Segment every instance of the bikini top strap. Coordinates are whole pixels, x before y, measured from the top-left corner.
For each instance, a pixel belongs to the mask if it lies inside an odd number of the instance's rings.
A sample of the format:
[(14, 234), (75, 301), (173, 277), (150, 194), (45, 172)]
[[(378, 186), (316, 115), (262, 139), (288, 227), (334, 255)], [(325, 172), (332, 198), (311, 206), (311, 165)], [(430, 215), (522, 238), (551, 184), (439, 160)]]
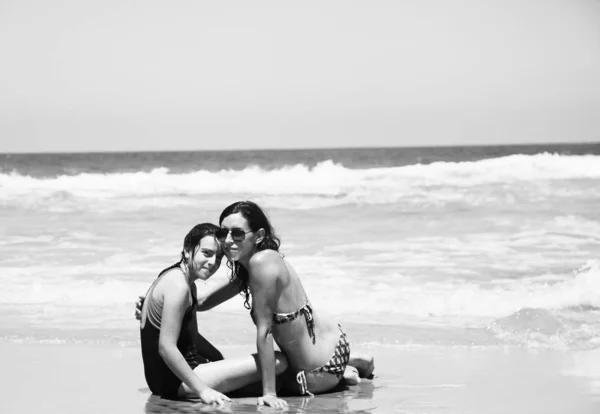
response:
[(309, 335), (312, 339), (313, 344), (315, 344), (316, 338), (315, 331), (315, 327), (312, 307), (310, 305), (308, 301), (307, 301), (305, 305), (299, 310), (304, 314), (307, 325), (307, 327)]

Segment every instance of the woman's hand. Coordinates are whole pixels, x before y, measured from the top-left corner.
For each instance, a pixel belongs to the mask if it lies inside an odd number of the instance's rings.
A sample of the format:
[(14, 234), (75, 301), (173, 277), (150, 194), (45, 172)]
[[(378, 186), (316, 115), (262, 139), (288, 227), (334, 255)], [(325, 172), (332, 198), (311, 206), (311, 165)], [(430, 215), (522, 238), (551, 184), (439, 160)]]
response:
[(267, 395), (263, 395), (262, 397), (258, 397), (257, 404), (260, 406), (264, 405), (275, 408), (283, 408), (288, 406), (287, 402), (283, 399), (279, 399), (276, 395), (269, 394)]
[(231, 402), (230, 398), (219, 392), (215, 390), (208, 387), (205, 387), (199, 394), (200, 399), (206, 404), (216, 404), (220, 406), (227, 402)]
[(135, 306), (135, 317), (137, 320), (141, 320), (141, 313), (143, 304), (145, 297), (146, 296), (139, 296), (139, 299), (136, 301)]

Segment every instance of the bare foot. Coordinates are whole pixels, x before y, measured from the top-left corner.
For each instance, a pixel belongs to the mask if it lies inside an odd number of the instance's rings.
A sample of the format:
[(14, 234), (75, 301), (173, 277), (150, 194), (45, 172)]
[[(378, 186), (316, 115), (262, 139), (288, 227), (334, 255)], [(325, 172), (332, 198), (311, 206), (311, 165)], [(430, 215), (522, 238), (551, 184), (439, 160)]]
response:
[(345, 369), (343, 377), (346, 384), (349, 385), (356, 385), (360, 383), (361, 381), (358, 371), (355, 367), (348, 365)]
[(362, 378), (372, 378), (373, 373), (374, 369), (374, 359), (372, 356), (359, 353), (355, 352), (351, 352), (350, 358), (348, 364), (349, 365), (356, 368), (361, 379)]

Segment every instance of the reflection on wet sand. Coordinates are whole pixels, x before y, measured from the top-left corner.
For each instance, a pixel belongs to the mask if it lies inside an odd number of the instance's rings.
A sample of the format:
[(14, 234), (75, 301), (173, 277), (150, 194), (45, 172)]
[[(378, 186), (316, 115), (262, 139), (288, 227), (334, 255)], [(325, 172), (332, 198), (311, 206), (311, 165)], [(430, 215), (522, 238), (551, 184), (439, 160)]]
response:
[[(314, 397), (284, 397), (289, 404), (288, 413), (298, 414), (319, 413), (370, 413), (375, 407), (372, 401), (376, 387), (372, 380), (364, 380), (361, 384), (354, 386), (341, 386), (334, 392), (318, 395)], [(154, 395), (150, 395), (145, 406), (145, 413), (150, 414), (193, 413), (243, 413), (268, 412), (274, 411), (269, 407), (257, 406), (255, 397), (238, 398), (222, 407), (205, 405), (197, 400), (181, 401), (164, 399)]]
[(577, 377), (584, 380), (584, 392), (587, 392), (593, 398), (600, 399), (600, 349), (593, 349), (595, 350), (590, 350), (575, 352), (571, 353), (568, 358), (565, 358), (565, 367), (563, 371), (563, 375)]

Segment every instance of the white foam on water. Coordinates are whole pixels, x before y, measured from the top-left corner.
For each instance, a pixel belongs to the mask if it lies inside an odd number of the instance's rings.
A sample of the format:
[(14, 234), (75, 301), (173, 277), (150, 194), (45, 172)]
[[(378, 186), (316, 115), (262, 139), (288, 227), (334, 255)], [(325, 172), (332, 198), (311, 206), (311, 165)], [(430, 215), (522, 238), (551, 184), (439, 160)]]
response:
[(305, 284), (313, 302), (333, 313), (340, 315), (354, 315), (361, 320), (376, 320), (383, 323), (395, 323), (404, 316), (417, 317), (425, 323), (430, 319), (444, 318), (449, 321), (457, 321), (462, 324), (507, 316), (522, 308), (559, 309), (580, 306), (600, 307), (600, 269), (598, 261), (591, 261), (573, 274), (553, 275), (554, 282), (550, 283), (548, 278), (505, 279), (492, 284), (486, 282), (480, 283), (475, 280), (439, 280), (405, 276), (401, 274), (367, 275), (360, 279), (351, 278), (336, 266), (327, 262), (320, 263), (321, 274), (314, 274), (306, 278)]
[[(175, 204), (189, 206), (199, 197), (211, 194), (234, 194), (249, 197), (260, 197), (274, 207), (289, 209), (304, 209), (354, 204), (396, 204), (440, 206), (456, 203), (472, 205), (514, 204), (525, 199), (533, 202), (549, 197), (575, 198), (579, 197), (600, 198), (600, 189), (596, 182), (600, 177), (600, 156), (587, 155), (571, 156), (544, 153), (535, 155), (516, 155), (470, 162), (442, 162), (383, 168), (350, 169), (328, 160), (311, 168), (300, 164), (267, 171), (253, 165), (241, 170), (223, 170), (215, 172), (204, 170), (182, 174), (171, 174), (167, 168), (157, 168), (149, 172), (65, 175), (53, 178), (37, 178), (15, 174), (0, 174), (0, 205), (50, 209), (59, 212), (81, 209), (114, 210), (118, 209), (131, 210), (150, 207), (163, 208)], [(578, 185), (560, 187), (547, 185), (549, 181), (578, 182)]]
[[(372, 323), (395, 325), (406, 323), (422, 327), (485, 327), (495, 320), (491, 333), (507, 343), (535, 347), (568, 347), (576, 341), (591, 343), (597, 336), (592, 318), (597, 318), (596, 314), (585, 309), (600, 309), (600, 261), (591, 261), (569, 274), (550, 274), (513, 280), (509, 279), (481, 283), (474, 279), (423, 279), (398, 273), (385, 273), (358, 278), (349, 276), (347, 272), (327, 259), (310, 265), (319, 267), (320, 273), (304, 272), (303, 282), (315, 309), (335, 315), (337, 319), (354, 323)], [(134, 303), (138, 296), (145, 293), (155, 276), (155, 270), (137, 266), (122, 268), (126, 255), (101, 265), (54, 268), (50, 274), (45, 267), (15, 268), (2, 268), (5, 282), (0, 293), (0, 300), (6, 316), (21, 321), (18, 325), (49, 329), (96, 330), (116, 329), (129, 332), (135, 324), (133, 320)], [(243, 306), (243, 297), (238, 297), (218, 308), (218, 312), (230, 312), (247, 322), (247, 311)], [(534, 309), (537, 315), (543, 310), (543, 329), (532, 330), (538, 323), (539, 317), (519, 318), (523, 309)], [(228, 276), (224, 265), (206, 285), (212, 286)], [(574, 307), (580, 320), (563, 318), (555, 315), (568, 314)], [(298, 263), (309, 259), (300, 257), (294, 261), (297, 271), (302, 272), (303, 266)], [(198, 288), (199, 292), (208, 287), (199, 281)], [(119, 279), (114, 277), (116, 271), (121, 271)], [(557, 335), (555, 325), (563, 330)], [(85, 278), (77, 277), (87, 271)], [(523, 319), (529, 324), (521, 326)]]
[[(319, 246), (325, 262), (332, 262), (337, 267), (345, 268), (351, 275), (361, 277), (352, 268), (364, 269), (370, 275), (386, 269), (414, 276), (420, 276), (423, 280), (438, 279), (468, 279), (478, 278), (489, 283), (528, 276), (542, 277), (549, 272), (560, 271), (564, 272), (574, 268), (600, 252), (600, 237), (594, 232), (600, 223), (578, 216), (560, 216), (543, 219), (522, 215), (513, 218), (510, 225), (488, 227), (475, 217), (466, 219), (449, 228), (438, 226), (428, 228), (422, 225), (410, 228), (410, 218), (405, 223), (390, 224), (383, 234), (375, 230), (373, 235), (355, 242), (345, 242), (342, 236), (339, 243)], [(307, 272), (318, 272), (313, 259), (306, 258), (301, 262)]]
[[(139, 295), (144, 295), (161, 269), (149, 263), (142, 265), (131, 262), (127, 253), (112, 255), (102, 263), (47, 268), (42, 266), (16, 267), (2, 267), (5, 282), (0, 292), (0, 303), (7, 305), (18, 305), (59, 304), (63, 307), (70, 305), (80, 308), (88, 308), (92, 310), (100, 306), (127, 305), (133, 306)], [(227, 270), (223, 265), (212, 278), (205, 283), (201, 281), (197, 283), (199, 293), (227, 278)], [(238, 309), (232, 302), (222, 305), (219, 309)]]
[[(324, 261), (319, 264), (320, 273), (306, 272), (303, 280), (312, 301), (322, 309), (330, 313), (370, 317), (371, 316), (394, 315), (394, 319), (403, 315), (426, 319), (432, 317), (470, 317), (474, 319), (485, 317), (501, 317), (509, 315), (522, 308), (557, 309), (581, 306), (600, 307), (600, 269), (598, 261), (591, 261), (573, 274), (543, 275), (515, 280), (497, 280), (493, 283), (481, 283), (476, 280), (458, 279), (435, 280), (390, 273), (362, 277), (350, 277), (345, 270), (328, 261)], [(123, 268), (119, 259), (111, 265), (75, 266), (49, 269), (42, 267), (16, 268), (3, 268), (4, 283), (0, 295), (0, 301), (4, 304), (33, 304), (58, 303), (93, 308), (99, 305), (114, 304), (129, 304), (146, 291), (155, 276), (155, 269), (137, 267)], [(208, 286), (226, 277), (226, 270), (224, 265)], [(228, 304), (225, 308), (237, 311), (239, 304)], [(203, 289), (203, 283), (199, 283), (199, 290)], [(301, 271), (303, 266), (295, 266)], [(142, 279), (139, 275), (148, 275)]]

